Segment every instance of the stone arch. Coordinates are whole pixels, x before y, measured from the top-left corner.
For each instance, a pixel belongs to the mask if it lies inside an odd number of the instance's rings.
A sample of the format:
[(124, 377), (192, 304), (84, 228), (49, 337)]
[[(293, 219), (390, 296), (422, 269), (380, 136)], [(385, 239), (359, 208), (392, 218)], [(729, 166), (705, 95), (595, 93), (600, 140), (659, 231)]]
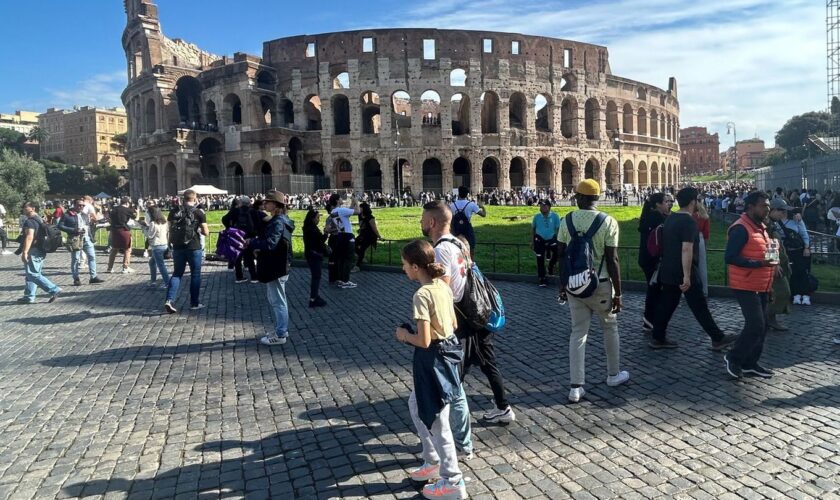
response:
[(244, 170), (238, 162), (230, 162), (226, 168), (226, 176), (231, 178), (232, 182), (233, 192), (237, 194), (245, 194)]
[(344, 71), (339, 73), (333, 78), (332, 83), (332, 89), (350, 89), (350, 76), (348, 72)]
[(648, 135), (647, 128), (647, 114), (645, 108), (639, 108), (637, 112), (637, 134), (643, 136)]
[(339, 158), (335, 163), (336, 187), (339, 188), (352, 188), (352, 164), (347, 160), (343, 158)]
[(449, 80), (452, 87), (462, 87), (466, 86), (467, 82), (467, 73), (465, 69), (460, 68), (456, 68), (450, 71), (450, 76)]
[(645, 161), (640, 161), (638, 164), (638, 187), (646, 187), (650, 186), (649, 176), (648, 169), (647, 165)]
[(551, 132), (553, 128), (553, 108), (550, 96), (543, 94), (537, 94), (534, 101), (535, 121), (535, 129), (538, 131), (547, 132)]
[(459, 156), (453, 163), (453, 187), (457, 188), (463, 186), (470, 187), (471, 175), (471, 164), (469, 160), (463, 156)]
[(347, 96), (342, 94), (335, 94), (332, 99), (332, 106), (334, 133), (336, 135), (348, 135), (350, 132), (350, 115), (349, 100)]
[(288, 153), (290, 160), (292, 173), (296, 174), (300, 173), (303, 162), (303, 143), (299, 138), (295, 137), (289, 140), (288, 149)]
[(146, 195), (153, 197), (159, 197), (158, 188), (158, 169), (156, 165), (152, 163), (147, 170), (147, 179), (146, 183), (147, 191)]
[(391, 94), (393, 124), (394, 128), (404, 129), (411, 128), (412, 122), (412, 111), (410, 94), (403, 90), (398, 90)]
[(499, 180), (500, 164), (497, 158), (490, 156), (485, 158), (482, 164), (482, 184), (484, 189), (499, 188)]
[(624, 163), (623, 168), (623, 175), (625, 184), (635, 184), (634, 168), (632, 160), (627, 159)]
[(370, 91), (366, 91), (360, 97), (362, 117), (362, 132), (365, 134), (379, 134), (381, 126), (380, 105), (380, 97), (376, 92)]
[(179, 188), (177, 168), (173, 162), (168, 162), (164, 168), (163, 173), (163, 181), (164, 195), (169, 196), (177, 195), (178, 189)]
[(306, 175), (323, 177), (325, 175), (324, 166), (319, 162), (314, 160), (307, 163), (304, 171)]
[(511, 159), (509, 169), (510, 190), (517, 190), (525, 186), (526, 178), (526, 163), (524, 159), (520, 157), (515, 157)]
[(191, 128), (195, 128), (201, 124), (201, 98), (202, 86), (198, 79), (192, 76), (183, 76), (177, 80), (175, 87), (175, 93), (179, 114), (179, 125), (183, 125)]
[(406, 177), (406, 170), (407, 168), (410, 176), (411, 166), (407, 159), (400, 157), (392, 163), (393, 185), (394, 192), (402, 193), (409, 189), (410, 192), (410, 188), (405, 181)]
[(659, 138), (659, 124), (658, 115), (655, 109), (650, 110), (650, 136), (655, 138)]
[(585, 164), (584, 171), (584, 179), (593, 179), (599, 182), (600, 176), (600, 163), (595, 157), (590, 157)]
[(569, 192), (573, 192), (575, 188), (574, 182), (575, 184), (576, 171), (578, 167), (578, 163), (576, 159), (572, 158), (565, 158), (561, 165), (561, 186), (564, 191)]
[(630, 104), (625, 104), (623, 108), (623, 132), (628, 134), (632, 134), (634, 130), (634, 117), (632, 108)]
[(265, 95), (260, 97), (260, 108), (262, 112), (259, 122), (260, 126), (274, 127), (279, 125), (279, 120), (277, 115), (274, 98)]
[(259, 184), (261, 192), (265, 193), (273, 189), (273, 167), (267, 160), (260, 160), (256, 161), (253, 168), (254, 174), (260, 176), (260, 184)]
[(486, 91), (481, 94), (481, 130), (482, 134), (493, 134), (499, 132), (499, 119), (498, 115), (499, 111), (499, 99), (497, 93), (490, 91)]
[(561, 103), (561, 133), (564, 138), (572, 138), (577, 134), (578, 108), (576, 100), (572, 97), (565, 97)]
[(214, 129), (218, 129), (218, 120), (216, 106), (215, 102), (212, 100), (207, 100), (205, 104), (205, 123), (209, 126)]
[(464, 135), (470, 135), (470, 100), (467, 94), (459, 93), (452, 96), (450, 102), (451, 108), (452, 132), (453, 136)]
[(425, 192), (429, 192), (442, 193), (443, 189), (442, 168), (441, 162), (436, 158), (432, 157), (425, 160), (422, 165), (422, 190)]
[(150, 98), (146, 101), (144, 119), (144, 132), (147, 134), (153, 134), (156, 130), (156, 104), (154, 98)]
[(374, 158), (370, 158), (363, 163), (363, 191), (382, 191), (382, 173), (380, 163)]
[(263, 90), (271, 91), (275, 91), (276, 87), (276, 79), (270, 71), (262, 70), (257, 73), (256, 78), (257, 88)]
[(618, 167), (618, 163), (616, 159), (610, 159), (607, 163), (605, 169), (604, 175), (606, 187), (613, 190), (617, 190), (621, 188), (620, 177), (620, 172)]
[(541, 157), (536, 163), (535, 170), (535, 176), (536, 188), (541, 189), (550, 189), (554, 187), (554, 182), (553, 175), (554, 171), (553, 166), (553, 162), (549, 159), (545, 157)]
[(609, 133), (613, 134), (618, 133), (619, 129), (618, 109), (616, 103), (611, 100), (607, 102), (606, 113), (606, 129)]
[(561, 77), (560, 84), (560, 90), (564, 92), (577, 92), (577, 78), (571, 73), (566, 73)]
[(200, 171), (203, 178), (219, 178), (218, 165), (222, 163), (223, 146), (216, 138), (208, 137), (201, 141), (199, 145), (199, 155)]
[(319, 95), (310, 95), (305, 98), (303, 109), (306, 120), (306, 130), (313, 131), (322, 130), (321, 101)]
[(287, 127), (293, 126), (295, 122), (294, 103), (290, 100), (284, 99), (279, 107), (282, 116), (280, 123)]
[(600, 139), (600, 124), (601, 118), (600, 116), (601, 112), (600, 105), (596, 98), (589, 98), (585, 104), (585, 130), (587, 139)]
[(650, 170), (650, 182), (652, 186), (661, 186), (660, 170), (659, 165), (655, 161), (651, 163)]
[(223, 101), (223, 122), (226, 126), (233, 125), (242, 125), (242, 111), (241, 100), (238, 95), (234, 93), (227, 94)]
[(421, 95), (420, 102), (422, 121), (422, 125), (427, 126), (440, 126), (441, 104), (441, 99), (439, 94), (433, 90), (426, 90)]
[(527, 114), (526, 109), (527, 105), (527, 101), (523, 93), (515, 92), (510, 95), (508, 104), (509, 118), (509, 125), (511, 128), (524, 129), (526, 128), (526, 118)]

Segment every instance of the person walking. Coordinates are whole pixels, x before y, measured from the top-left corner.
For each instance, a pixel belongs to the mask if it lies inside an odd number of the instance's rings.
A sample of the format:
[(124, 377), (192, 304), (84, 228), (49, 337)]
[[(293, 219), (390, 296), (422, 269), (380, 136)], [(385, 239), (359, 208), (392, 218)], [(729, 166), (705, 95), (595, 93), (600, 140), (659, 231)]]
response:
[(169, 226), (169, 241), (172, 246), (173, 272), (169, 280), (164, 308), (165, 312), (172, 314), (177, 312), (174, 303), (178, 295), (180, 284), (187, 266), (190, 268), (190, 309), (195, 310), (201, 309), (205, 306), (199, 302), (201, 282), (202, 250), (200, 237), (209, 234), (205, 213), (197, 207), (197, 196), (195, 191), (188, 189), (183, 193), (183, 203), (175, 209), (171, 211), (167, 219)]
[(766, 323), (768, 302), (773, 302), (772, 289), (773, 277), (779, 262), (779, 242), (769, 236), (764, 223), (770, 211), (770, 204), (766, 193), (757, 191), (747, 195), (744, 200), (746, 210), (729, 229), (725, 256), (730, 286), (738, 302), (744, 317), (744, 326), (740, 336), (730, 351), (723, 356), (727, 373), (734, 378), (740, 378), (745, 374), (771, 379), (773, 372), (759, 364), (767, 329)]
[(312, 308), (325, 306), (328, 303), (320, 297), (319, 291), (322, 272), (322, 268), (324, 256), (328, 254), (330, 250), (325, 243), (327, 238), (320, 229), (320, 212), (314, 209), (310, 209), (304, 219), (303, 228), (304, 252), (307, 263), (309, 267), (311, 276), (310, 285), (310, 290), (309, 307)]
[(561, 223), (559, 215), (551, 210), (551, 202), (547, 199), (542, 199), (539, 203), (539, 213), (534, 216), (531, 226), (531, 249), (535, 252), (539, 282), (540, 287), (547, 286), (546, 267), (545, 263), (548, 259), (548, 275), (553, 275), (558, 258), (557, 247), (558, 243), (557, 236)]
[(789, 218), (790, 213), (794, 208), (786, 203), (782, 204), (783, 200), (773, 200), (771, 207), (771, 217), (782, 232), (782, 241), (791, 263), (791, 277), (790, 284), (794, 305), (811, 305), (810, 294), (810, 281), (811, 261), (810, 238), (807, 227), (801, 219)]
[(421, 493), (425, 498), (442, 499), (467, 499), (466, 485), (459, 467), (455, 443), (450, 423), (451, 405), (462, 391), (458, 368), (463, 352), (454, 331), (457, 324), (451, 289), (441, 278), (444, 274), (444, 266), (436, 261), (433, 247), (425, 240), (414, 240), (401, 250), (402, 267), (407, 277), (421, 285), (413, 297), (412, 304), (413, 319), (416, 323), (416, 333), (408, 322), (395, 329), (395, 337), (398, 341), (414, 346), (413, 367), (413, 389), (409, 398), (409, 411), (422, 445), (423, 465), (409, 473), (412, 480), (427, 483)]
[[(638, 263), (644, 273), (646, 280), (646, 292), (644, 308), (642, 330), (649, 335), (653, 329), (653, 322), (655, 318), (655, 311), (661, 291), (661, 287), (658, 281), (653, 279), (659, 266), (661, 255), (652, 255), (648, 246), (651, 235), (660, 225), (664, 224), (667, 217), (671, 213), (674, 202), (673, 196), (667, 193), (659, 192), (650, 195), (644, 202), (638, 228), (640, 235), (638, 257)], [(661, 238), (661, 231), (658, 231), (653, 238)], [(661, 240), (657, 241), (661, 247)]]
[(289, 320), (288, 303), (285, 287), (289, 277), (291, 258), (291, 233), (294, 228), (294, 223), (287, 216), (286, 200), (284, 193), (273, 191), (266, 195), (262, 208), (272, 216), (265, 228), (265, 236), (246, 241), (248, 245), (257, 255), (257, 266), (259, 281), (266, 283), (266, 293), (268, 301), (272, 309), (275, 321), (275, 328), (273, 332), (260, 338), (260, 343), (270, 346), (285, 344), (289, 336), (288, 327)]
[[(585, 394), (585, 352), (592, 316), (596, 315), (603, 333), (607, 362), (607, 386), (616, 386), (626, 383), (630, 378), (629, 372), (620, 370), (620, 350), (617, 317), (622, 308), (620, 266), (617, 248), (619, 240), (619, 226), (614, 218), (598, 210), (596, 204), (600, 196), (600, 184), (593, 179), (583, 179), (575, 189), (575, 199), (578, 209), (567, 214), (558, 234), (558, 254), (562, 269), (559, 297), (562, 302), (568, 301), (571, 319), (571, 329), (569, 351), (571, 384), (568, 400), (573, 403), (578, 403)], [(574, 240), (576, 248), (581, 242), (577, 240), (588, 237), (591, 243), (592, 261), (597, 267), (597, 287), (587, 296), (576, 296), (570, 288), (568, 270), (576, 256), (569, 251)]]
[(359, 224), (358, 236), (355, 244), (356, 262), (353, 271), (355, 272), (360, 270), (366, 252), (368, 248), (376, 246), (377, 242), (381, 237), (371, 207), (367, 202), (359, 204), (360, 212), (358, 216)]
[(11, 255), (14, 253), (8, 250), (7, 251), (8, 241), (8, 235), (6, 231), (4, 226), (7, 215), (6, 208), (0, 203), (0, 255)]
[(98, 277), (94, 244), (90, 236), (90, 222), (85, 212), (85, 203), (83, 197), (74, 200), (72, 205), (57, 222), (57, 228), (67, 234), (67, 244), (71, 257), (71, 271), (74, 286), (81, 286), (80, 271), (82, 254), (86, 255), (89, 274), (89, 283), (94, 285), (105, 282)]
[(699, 228), (692, 216), (700, 199), (698, 190), (693, 187), (686, 187), (677, 192), (676, 199), (681, 208), (667, 217), (663, 226), (662, 253), (658, 276), (662, 288), (656, 312), (652, 337), (649, 346), (654, 349), (667, 349), (679, 347), (677, 343), (668, 339), (666, 335), (668, 325), (683, 295), (694, 316), (712, 340), (712, 350), (720, 351), (732, 344), (738, 336), (725, 335), (716, 323), (709, 309), (699, 278)]
[(62, 290), (43, 275), (43, 268), (46, 252), (38, 245), (38, 237), (42, 225), (46, 224), (37, 212), (37, 205), (33, 202), (25, 202), (22, 207), (23, 220), (21, 226), (22, 243), (21, 248), (21, 260), (24, 264), (25, 278), (24, 296), (18, 299), (18, 303), (31, 304), (35, 302), (37, 288), (41, 288), (49, 294), (49, 303), (54, 302)]
[(112, 273), (117, 253), (123, 253), (122, 274), (128, 274), (136, 272), (130, 266), (131, 253), (132, 247), (132, 238), (129, 225), (131, 221), (137, 218), (137, 213), (130, 205), (131, 202), (129, 197), (123, 197), (120, 202), (120, 205), (113, 208), (110, 212), (110, 248), (107, 272)]
[(150, 248), (151, 254), (149, 259), (150, 281), (150, 286), (157, 286), (156, 278), (159, 271), (162, 281), (162, 288), (167, 290), (169, 281), (169, 276), (164, 257), (169, 245), (169, 226), (166, 218), (160, 208), (150, 204), (147, 208), (148, 219), (143, 222), (143, 231)]
[(477, 203), (468, 199), (470, 193), (469, 188), (461, 185), (458, 189), (458, 198), (448, 205), (453, 215), (452, 217), (451, 230), (453, 236), (464, 236), (469, 244), (472, 253), (475, 251), (476, 241), (474, 230), (472, 223), (472, 216), (477, 215), (484, 217), (487, 215), (485, 207), (481, 202)]
[(333, 251), (332, 262), (333, 266), (330, 273), (330, 281), (336, 283), (339, 288), (348, 289), (357, 287), (356, 283), (350, 281), (351, 271), (354, 264), (355, 248), (355, 238), (349, 217), (360, 214), (356, 198), (351, 196), (350, 208), (342, 206), (341, 197), (337, 192), (330, 196), (327, 207), (331, 219), (326, 224), (333, 226), (334, 230), (324, 231), (330, 234), (330, 245)]

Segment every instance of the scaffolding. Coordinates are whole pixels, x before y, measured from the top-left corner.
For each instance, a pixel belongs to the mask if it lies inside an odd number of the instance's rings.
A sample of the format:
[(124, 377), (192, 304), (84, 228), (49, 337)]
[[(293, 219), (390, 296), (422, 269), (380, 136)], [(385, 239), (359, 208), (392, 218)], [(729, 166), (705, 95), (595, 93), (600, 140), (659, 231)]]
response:
[(840, 98), (840, 0), (826, 0), (827, 60), (827, 100), (828, 110), (830, 111), (834, 96)]

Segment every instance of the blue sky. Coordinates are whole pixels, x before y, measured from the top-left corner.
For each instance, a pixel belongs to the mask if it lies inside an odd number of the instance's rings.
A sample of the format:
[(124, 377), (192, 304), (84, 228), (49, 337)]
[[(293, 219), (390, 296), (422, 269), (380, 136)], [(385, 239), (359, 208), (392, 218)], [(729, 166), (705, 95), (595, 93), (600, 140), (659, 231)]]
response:
[[(812, 0), (709, 0), (702, 1), (638, 0), (557, 1), (553, 0), (439, 0), (392, 2), (382, 1), (321, 1), (295, 2), (287, 0), (158, 0), (163, 31), (169, 38), (182, 38), (218, 55), (241, 51), (260, 55), (263, 41), (285, 36), (374, 27), (424, 27), (496, 30), (559, 37), (607, 45), (612, 73), (666, 88), (670, 75), (678, 79), (682, 126), (702, 125), (720, 133), (723, 147), (731, 144), (732, 137), (726, 135), (726, 121), (737, 123), (739, 139), (759, 136), (772, 146), (774, 133), (792, 115), (826, 107), (824, 5)], [(122, 0), (41, 0), (35, 3), (0, 1), (0, 19), (6, 20), (0, 51), (0, 112), (22, 109), (44, 112), (47, 108), (78, 105), (120, 106), (119, 95), (125, 84), (125, 62), (120, 40), (125, 21)]]

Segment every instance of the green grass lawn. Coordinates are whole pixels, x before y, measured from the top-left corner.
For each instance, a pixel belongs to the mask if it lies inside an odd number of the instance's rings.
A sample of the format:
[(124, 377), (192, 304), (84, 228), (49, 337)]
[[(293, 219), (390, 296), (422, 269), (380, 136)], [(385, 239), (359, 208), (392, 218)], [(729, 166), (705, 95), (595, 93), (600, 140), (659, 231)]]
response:
[[(476, 260), (482, 269), (488, 272), (499, 272), (536, 275), (536, 263), (530, 248), (530, 224), (533, 217), (538, 211), (538, 207), (487, 206), (488, 217), (473, 217), (477, 241)], [(422, 237), (419, 223), (422, 209), (416, 208), (401, 208), (373, 209), (381, 235), (386, 241), (379, 242), (377, 248), (369, 251), (365, 262), (380, 265), (400, 266), (399, 250), (405, 241)], [(620, 227), (620, 256), (623, 279), (644, 281), (644, 275), (636, 263), (639, 235), (637, 228), (641, 207), (605, 207), (604, 211), (616, 218)], [(723, 251), (727, 226), (723, 222), (712, 220), (708, 259), (708, 271), (711, 284), (725, 285), (726, 279)], [(813, 273), (820, 281), (822, 291), (840, 291), (840, 267), (814, 263)], [(305, 211), (295, 210), (289, 214), (298, 227), (296, 234), (301, 232)], [(219, 224), (224, 211), (208, 212), (208, 223)], [(295, 238), (293, 244), (295, 255), (302, 259), (303, 246), (302, 238)], [(571, 207), (556, 207), (551, 210), (562, 216), (571, 211)]]

